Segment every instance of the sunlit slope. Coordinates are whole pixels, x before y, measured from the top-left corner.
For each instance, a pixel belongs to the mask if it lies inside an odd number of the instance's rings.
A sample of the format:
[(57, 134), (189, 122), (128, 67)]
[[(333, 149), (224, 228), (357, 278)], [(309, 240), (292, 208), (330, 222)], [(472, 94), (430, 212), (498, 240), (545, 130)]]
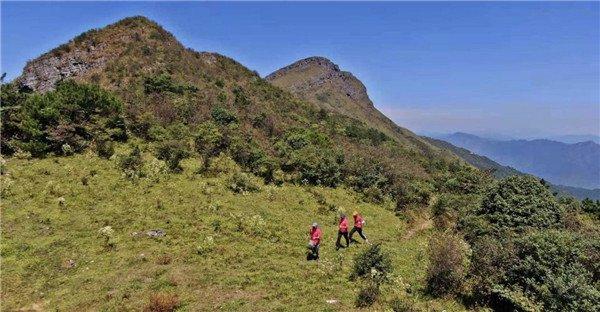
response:
[[(359, 195), (347, 189), (284, 185), (280, 187), (261, 184), (259, 192), (238, 195), (227, 188), (228, 172), (212, 178), (194, 173), (199, 160), (187, 159), (183, 174), (159, 174), (133, 182), (123, 177), (115, 162), (85, 154), (70, 157), (29, 160), (10, 159), (7, 164), (8, 178), (3, 181), (2, 219), (2, 287), (3, 310), (33, 309), (44, 310), (100, 310), (117, 311), (142, 309), (154, 293), (172, 293), (180, 299), (179, 311), (213, 311), (217, 309), (236, 311), (290, 311), (352, 310), (359, 285), (348, 280), (355, 253), (366, 247), (363, 243), (335, 252), (336, 216), (339, 210), (360, 210), (367, 220), (366, 233), (373, 242), (380, 242), (393, 259), (394, 274), (391, 282), (383, 287), (382, 299), (371, 310), (382, 310), (391, 298), (408, 298), (423, 307), (452, 310), (462, 310), (456, 303), (429, 299), (423, 295), (428, 230), (419, 230), (418, 220), (411, 225), (395, 216), (386, 205), (375, 205), (362, 202)], [(314, 221), (321, 223), (325, 234), (320, 262), (307, 262), (304, 255), (308, 225)], [(110, 248), (98, 230), (109, 225), (114, 231)], [(150, 238), (146, 231), (163, 229), (166, 236)], [(325, 300), (339, 300), (331, 305)]]

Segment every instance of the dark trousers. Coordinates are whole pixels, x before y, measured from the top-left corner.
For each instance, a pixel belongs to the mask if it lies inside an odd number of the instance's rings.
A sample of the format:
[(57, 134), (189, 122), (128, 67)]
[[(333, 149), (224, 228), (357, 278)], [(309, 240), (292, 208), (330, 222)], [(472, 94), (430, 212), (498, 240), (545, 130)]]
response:
[(367, 239), (365, 235), (363, 233), (362, 228), (353, 227), (351, 231), (350, 232), (349, 236), (351, 241), (354, 241), (352, 237), (355, 232), (359, 232), (358, 233), (363, 240), (365, 240)]
[(318, 260), (319, 256), (319, 250), (320, 244), (314, 245), (309, 243), (307, 247), (308, 247), (309, 252), (307, 254), (307, 260)]
[(344, 238), (346, 242), (346, 246), (344, 247), (348, 247), (349, 245), (349, 236), (348, 232), (344, 232), (338, 231), (338, 234), (336, 242), (336, 246), (337, 248), (342, 247), (341, 244), (340, 239), (341, 241), (341, 237), (345, 237)]

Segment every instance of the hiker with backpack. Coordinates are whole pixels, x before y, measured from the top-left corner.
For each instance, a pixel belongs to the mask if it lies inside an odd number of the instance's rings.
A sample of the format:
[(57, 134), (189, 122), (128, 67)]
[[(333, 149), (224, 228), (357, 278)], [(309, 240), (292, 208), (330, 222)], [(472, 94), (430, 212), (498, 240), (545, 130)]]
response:
[(308, 248), (309, 252), (307, 254), (307, 260), (318, 260), (319, 256), (320, 241), (321, 241), (322, 236), (322, 232), (319, 226), (315, 221), (311, 226), (309, 233), (309, 239)]
[(363, 240), (368, 244), (369, 244), (369, 242), (363, 232), (363, 227), (365, 224), (365, 222), (361, 215), (356, 211), (354, 211), (353, 216), (354, 222), (354, 226), (350, 232), (349, 236), (351, 242), (358, 242), (352, 238), (352, 237), (355, 232), (359, 232), (358, 233)]
[(344, 238), (346, 242), (346, 247), (350, 246), (349, 245), (348, 225), (348, 221), (347, 218), (345, 214), (341, 214), (338, 227), (338, 234), (336, 242), (336, 250), (337, 250), (341, 247), (343, 247), (340, 241), (342, 236)]

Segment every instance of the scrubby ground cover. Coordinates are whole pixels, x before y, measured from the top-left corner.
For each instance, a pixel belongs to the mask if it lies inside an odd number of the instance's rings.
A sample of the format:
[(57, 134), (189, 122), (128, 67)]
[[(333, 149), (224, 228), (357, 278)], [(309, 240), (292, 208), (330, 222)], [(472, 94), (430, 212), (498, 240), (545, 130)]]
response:
[[(377, 205), (364, 202), (359, 194), (347, 189), (285, 184), (281, 186), (268, 185), (248, 175), (260, 190), (252, 192), (235, 192), (230, 186), (234, 169), (215, 174), (197, 174), (201, 159), (187, 159), (182, 162), (183, 171), (178, 174), (150, 168), (162, 165), (147, 151), (141, 151), (149, 173), (144, 178), (128, 179), (118, 167), (118, 155), (108, 160), (89, 152), (72, 156), (29, 160), (10, 158), (5, 165), (2, 184), (2, 309), (7, 311), (20, 309), (59, 310), (99, 310), (114, 311), (151, 309), (161, 305), (177, 307), (177, 311), (250, 310), (270, 311), (353, 310), (356, 296), (362, 286), (360, 281), (350, 282), (354, 256), (366, 248), (365, 243), (335, 252), (336, 215), (341, 211), (360, 210), (367, 220), (366, 232), (372, 241), (381, 243), (384, 251), (391, 256), (393, 270), (389, 282), (383, 284), (380, 298), (371, 310), (387, 310), (390, 303), (407, 302), (423, 309), (456, 311), (465, 309), (455, 301), (429, 298), (425, 293), (428, 229), (407, 235), (415, 226), (393, 214), (394, 205), (390, 202)], [(313, 220), (321, 223), (325, 234), (319, 263), (304, 260), (308, 226)], [(162, 230), (166, 235), (153, 237), (147, 235), (149, 230)], [(122, 145), (116, 154), (128, 154), (130, 147)]]

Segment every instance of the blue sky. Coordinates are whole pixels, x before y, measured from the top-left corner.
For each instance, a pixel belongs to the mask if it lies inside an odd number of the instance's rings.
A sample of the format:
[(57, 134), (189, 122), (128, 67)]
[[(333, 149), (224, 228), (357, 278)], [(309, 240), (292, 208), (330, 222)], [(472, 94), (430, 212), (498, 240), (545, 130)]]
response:
[(569, 134), (600, 134), (600, 8), (598, 2), (520, 2), (475, 3), (471, 2), (398, 3), (307, 3), (123, 2), (67, 3), (3, 2), (1, 6), (1, 69), (11, 79), (19, 75), (26, 61), (32, 59), (88, 29), (101, 27), (130, 15), (144, 15), (160, 23), (187, 46), (199, 51), (214, 51), (234, 58), (263, 76), (298, 59), (315, 55), (326, 56), (364, 81), (375, 105), (399, 124), (420, 133), (464, 131), (479, 134), (497, 134), (518, 137), (530, 137)]

